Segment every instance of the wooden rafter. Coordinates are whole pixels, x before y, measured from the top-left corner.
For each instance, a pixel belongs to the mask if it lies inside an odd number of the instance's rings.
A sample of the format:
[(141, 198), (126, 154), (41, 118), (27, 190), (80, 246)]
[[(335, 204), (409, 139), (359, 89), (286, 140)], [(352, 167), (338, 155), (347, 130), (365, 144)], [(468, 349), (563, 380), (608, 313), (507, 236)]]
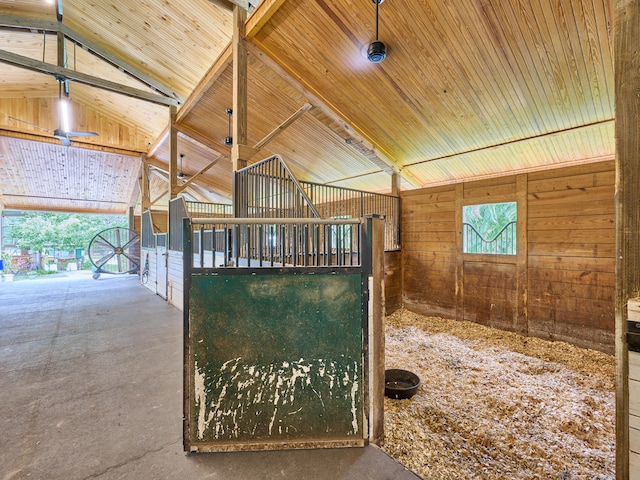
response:
[(246, 24), (246, 34), (248, 39), (252, 39), (271, 18), (275, 14), (279, 7), (283, 4), (285, 0), (262, 0), (257, 7), (252, 13)]
[(167, 125), (160, 135), (156, 139), (152, 144), (150, 144), (148, 149), (146, 153), (148, 157), (153, 157), (158, 150), (166, 140), (169, 134), (170, 129), (170, 125)]
[(232, 60), (232, 47), (230, 43), (223, 52), (219, 56), (193, 91), (185, 101), (178, 112), (177, 121), (179, 123), (186, 117), (197, 103), (216, 82), (231, 62)]
[(0, 62), (44, 74), (71, 81), (120, 94), (159, 105), (174, 106), (178, 104), (178, 100), (127, 86), (73, 70), (44, 62), (3, 50), (0, 50)]
[(177, 188), (178, 192), (179, 193), (183, 191), (193, 183), (196, 179), (207, 171), (211, 168), (221, 160), (224, 159), (228, 160), (228, 157), (221, 156), (212, 161), (199, 171), (195, 174), (188, 180)]
[(28, 18), (0, 15), (0, 28), (14, 28), (41, 31), (46, 33), (57, 34), (69, 39), (86, 50), (165, 96), (173, 99), (178, 103), (184, 103), (184, 98), (168, 87), (112, 53), (101, 47), (92, 40), (61, 23)]
[(176, 123), (176, 128), (181, 134), (190, 139), (195, 141), (206, 148), (218, 154), (224, 154), (229, 152), (229, 147), (224, 145), (221, 143), (191, 128), (184, 124)]
[[(43, 143), (47, 143), (55, 145), (59, 145), (61, 143), (54, 137), (45, 135), (41, 135), (33, 133), (28, 133), (4, 129), (0, 129), (0, 137), (4, 137), (15, 138), (25, 140), (37, 141)], [(135, 150), (130, 150), (126, 149), (109, 147), (90, 143), (86, 143), (75, 140), (71, 140), (71, 146), (76, 147), (81, 147), (81, 149), (98, 151), (107, 153), (120, 154), (130, 156), (140, 156), (143, 152)]]
[(266, 136), (252, 147), (257, 151), (261, 149), (283, 132), (287, 128), (292, 124), (305, 113), (314, 107), (309, 103), (307, 103), (299, 109), (275, 129)]

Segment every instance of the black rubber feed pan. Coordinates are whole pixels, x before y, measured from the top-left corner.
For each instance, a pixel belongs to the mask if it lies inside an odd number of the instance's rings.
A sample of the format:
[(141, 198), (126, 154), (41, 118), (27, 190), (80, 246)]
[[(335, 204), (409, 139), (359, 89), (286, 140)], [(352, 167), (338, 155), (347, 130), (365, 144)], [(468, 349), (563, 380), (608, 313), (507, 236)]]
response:
[(407, 399), (412, 397), (417, 391), (421, 381), (417, 375), (409, 371), (401, 369), (389, 369), (385, 371), (385, 396), (394, 399)]

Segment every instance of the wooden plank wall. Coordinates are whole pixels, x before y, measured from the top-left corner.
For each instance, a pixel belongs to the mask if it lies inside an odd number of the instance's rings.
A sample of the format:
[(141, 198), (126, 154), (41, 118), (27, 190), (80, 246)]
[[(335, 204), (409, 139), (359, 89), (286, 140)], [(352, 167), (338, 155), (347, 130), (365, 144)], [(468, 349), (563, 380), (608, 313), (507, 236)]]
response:
[(529, 290), (529, 332), (533, 335), (568, 341), (583, 346), (596, 348), (613, 353), (615, 324), (615, 205), (614, 200), (615, 172), (613, 162), (604, 162), (558, 171), (549, 171), (530, 174), (528, 180), (528, 224), (529, 246), (528, 260)]
[[(475, 182), (402, 192), (402, 220), (403, 306), (419, 313), (468, 320), (496, 327), (555, 340), (564, 340), (585, 347), (613, 352), (615, 275), (614, 240), (614, 162), (609, 161)], [(518, 201), (518, 254), (513, 256), (462, 254), (462, 205)]]
[(388, 315), (399, 309), (402, 305), (402, 262), (401, 251), (389, 251), (384, 253), (384, 262), (385, 302), (385, 308), (384, 313)]
[(452, 185), (403, 192), (401, 198), (401, 232), (403, 275), (403, 306), (420, 313), (456, 318), (456, 271), (457, 261), (456, 248), (456, 188)]

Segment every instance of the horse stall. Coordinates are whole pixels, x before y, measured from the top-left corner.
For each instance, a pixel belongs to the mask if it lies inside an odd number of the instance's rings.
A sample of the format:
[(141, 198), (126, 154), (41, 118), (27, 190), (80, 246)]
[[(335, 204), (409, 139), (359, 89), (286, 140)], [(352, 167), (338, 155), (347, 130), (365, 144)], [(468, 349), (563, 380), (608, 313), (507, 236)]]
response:
[(256, 218), (184, 219), (184, 449), (191, 452), (361, 446), (371, 442), (380, 442), (383, 436), (384, 342), (382, 323), (384, 286), (383, 263), (384, 221), (378, 217), (362, 219)]
[[(182, 223), (184, 218), (293, 218), (340, 219), (361, 218), (366, 215), (379, 215), (384, 217), (384, 246), (386, 298), (385, 307), (390, 312), (399, 307), (401, 302), (401, 289), (399, 221), (400, 209), (399, 197), (307, 182), (298, 181), (281, 157), (273, 156), (234, 173), (234, 205), (187, 201), (181, 196), (169, 202), (168, 244), (166, 253), (167, 269), (167, 301), (179, 309), (183, 309), (183, 240)], [(223, 242), (229, 247), (229, 239), (222, 236), (221, 232), (204, 232), (202, 237), (207, 253), (217, 251), (217, 264), (222, 262)], [(200, 248), (200, 241), (195, 240), (194, 249)], [(213, 242), (219, 244), (215, 249), (209, 245)], [(196, 236), (201, 234), (196, 230)]]

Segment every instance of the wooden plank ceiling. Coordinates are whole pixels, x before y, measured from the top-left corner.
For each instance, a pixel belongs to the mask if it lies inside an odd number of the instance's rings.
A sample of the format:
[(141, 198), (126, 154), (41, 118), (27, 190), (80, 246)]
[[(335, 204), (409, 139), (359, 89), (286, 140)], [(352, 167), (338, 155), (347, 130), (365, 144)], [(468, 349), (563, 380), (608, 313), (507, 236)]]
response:
[[(375, 3), (370, 0), (262, 0), (247, 21), (249, 116), (248, 120), (249, 146), (255, 145), (307, 103), (313, 106), (261, 149), (252, 162), (279, 153), (300, 179), (373, 191), (390, 192), (392, 170), (401, 172), (401, 188), (408, 189), (610, 159), (614, 156), (612, 0), (512, 0), (459, 2), (386, 0), (380, 5), (379, 38), (387, 45), (387, 59), (376, 65), (366, 59), (366, 48), (375, 36)], [(71, 147), (62, 147), (50, 133), (58, 126), (57, 111), (58, 83), (52, 76), (0, 63), (0, 200), (6, 209), (51, 209), (121, 213), (137, 200), (140, 159), (145, 152), (151, 165), (151, 197), (156, 208), (166, 207), (169, 157), (168, 107), (69, 81), (74, 130), (98, 132), (99, 137), (73, 137)], [(226, 109), (232, 107), (231, 12), (218, 1), (197, 0), (169, 2), (150, 0), (144, 2), (63, 0), (63, 26), (133, 69), (148, 81), (141, 82), (68, 39), (66, 43), (68, 68), (133, 89), (158, 94), (153, 81), (163, 85), (182, 102), (178, 109), (178, 145), (186, 180), (216, 159), (216, 164), (193, 181), (186, 193), (202, 201), (229, 201), (231, 196), (230, 148), (222, 143), (229, 130)], [(56, 25), (56, 2), (0, 0), (1, 22), (27, 28), (0, 28), (0, 53), (5, 52), (56, 65), (58, 55), (55, 35), (45, 35), (42, 21)], [(87, 168), (104, 168), (104, 174), (87, 176)], [(35, 171), (50, 180), (34, 181)], [(56, 174), (65, 160), (65, 175)], [(80, 163), (71, 169), (70, 158)]]

